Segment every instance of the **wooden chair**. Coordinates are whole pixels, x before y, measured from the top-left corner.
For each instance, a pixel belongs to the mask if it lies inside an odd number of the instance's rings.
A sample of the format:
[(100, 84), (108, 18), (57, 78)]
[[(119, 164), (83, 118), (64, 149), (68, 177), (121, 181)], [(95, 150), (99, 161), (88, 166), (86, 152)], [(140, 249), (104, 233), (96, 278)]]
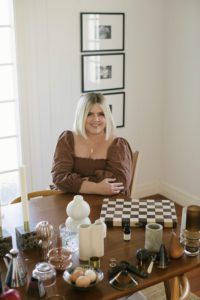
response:
[(139, 151), (135, 151), (134, 153), (133, 151), (133, 170), (131, 183), (130, 188), (131, 186), (130, 190), (132, 196), (135, 191), (136, 181), (137, 177), (137, 173), (139, 161)]
[(190, 290), (190, 286), (188, 278), (187, 279), (186, 275), (181, 275), (173, 278), (170, 283), (170, 300), (188, 300), (189, 298)]
[[(55, 195), (65, 193), (59, 190), (52, 190), (48, 189), (46, 190), (35, 191), (33, 192), (27, 194), (29, 195), (27, 195), (29, 200), (33, 198), (39, 197), (43, 197), (51, 195)], [(10, 204), (18, 203), (21, 202), (21, 198), (20, 196), (16, 198), (15, 199), (10, 201)]]

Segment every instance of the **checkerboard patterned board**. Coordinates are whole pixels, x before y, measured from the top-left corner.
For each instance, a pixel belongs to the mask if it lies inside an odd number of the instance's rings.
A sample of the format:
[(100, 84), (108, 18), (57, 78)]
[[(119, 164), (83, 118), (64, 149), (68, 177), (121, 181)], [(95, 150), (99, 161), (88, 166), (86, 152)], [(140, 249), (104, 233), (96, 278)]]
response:
[(144, 199), (146, 200), (132, 199), (127, 200), (121, 199), (107, 199), (107, 198), (103, 200), (103, 202), (100, 217), (107, 225), (108, 227), (119, 226), (123, 226), (126, 221), (133, 227), (144, 226), (148, 223), (158, 223), (163, 225), (163, 227), (174, 228), (177, 226), (177, 218), (176, 213), (175, 206), (173, 202), (169, 200), (162, 200)]

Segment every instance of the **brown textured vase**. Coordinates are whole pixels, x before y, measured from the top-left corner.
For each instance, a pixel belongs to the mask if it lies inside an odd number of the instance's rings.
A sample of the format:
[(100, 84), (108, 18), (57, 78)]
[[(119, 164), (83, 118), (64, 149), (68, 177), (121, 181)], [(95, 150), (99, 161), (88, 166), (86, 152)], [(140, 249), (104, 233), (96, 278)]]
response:
[(42, 252), (42, 258), (45, 262), (48, 258), (48, 256), (47, 255), (49, 250), (51, 249), (52, 245), (52, 240), (54, 233), (54, 229), (52, 225), (47, 222), (49, 221), (40, 221), (36, 226), (36, 234), (39, 241), (38, 243), (41, 248)]
[(184, 251), (184, 249), (179, 240), (179, 239), (174, 231), (172, 231), (170, 239), (169, 256), (172, 258), (179, 258), (183, 255)]
[(36, 226), (36, 232), (38, 239), (44, 240), (48, 241), (49, 240), (53, 237), (54, 231), (53, 227), (52, 225), (47, 222), (49, 221), (43, 221), (39, 222)]

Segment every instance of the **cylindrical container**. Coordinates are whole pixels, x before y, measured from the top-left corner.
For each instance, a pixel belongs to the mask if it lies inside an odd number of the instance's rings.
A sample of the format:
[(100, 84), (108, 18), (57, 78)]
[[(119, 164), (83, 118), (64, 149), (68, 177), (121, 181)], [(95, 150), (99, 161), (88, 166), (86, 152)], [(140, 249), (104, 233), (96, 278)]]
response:
[(104, 254), (104, 239), (105, 233), (104, 228), (101, 223), (96, 223), (91, 225), (91, 255), (93, 256), (102, 257)]
[(91, 258), (90, 256), (90, 261), (89, 262), (91, 267), (95, 269), (99, 269), (100, 267), (100, 258), (96, 256), (92, 256)]
[(79, 259), (83, 261), (89, 261), (89, 259), (92, 255), (91, 254), (91, 225), (87, 224), (81, 224), (79, 228)]
[(105, 224), (106, 223), (101, 220), (101, 219), (97, 219), (95, 222), (95, 224), (101, 224), (101, 225), (103, 229), (104, 234), (104, 238), (106, 238), (107, 234), (107, 225)]
[(149, 250), (151, 252), (158, 252), (162, 243), (163, 230), (163, 226), (161, 224), (155, 223), (150, 223), (146, 225), (145, 236), (145, 249)]
[(192, 206), (188, 206), (187, 210), (186, 219), (186, 229), (189, 231), (200, 231), (200, 206), (196, 205), (190, 205)]

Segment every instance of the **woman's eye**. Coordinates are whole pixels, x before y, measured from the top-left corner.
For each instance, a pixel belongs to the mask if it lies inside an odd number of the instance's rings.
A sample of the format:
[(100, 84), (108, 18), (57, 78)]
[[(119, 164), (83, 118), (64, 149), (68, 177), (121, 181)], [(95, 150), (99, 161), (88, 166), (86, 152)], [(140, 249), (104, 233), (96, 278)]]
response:
[(104, 117), (104, 113), (102, 112), (95, 114), (91, 112), (89, 112), (87, 116), (89, 117), (90, 116), (95, 116), (95, 115), (99, 117)]

